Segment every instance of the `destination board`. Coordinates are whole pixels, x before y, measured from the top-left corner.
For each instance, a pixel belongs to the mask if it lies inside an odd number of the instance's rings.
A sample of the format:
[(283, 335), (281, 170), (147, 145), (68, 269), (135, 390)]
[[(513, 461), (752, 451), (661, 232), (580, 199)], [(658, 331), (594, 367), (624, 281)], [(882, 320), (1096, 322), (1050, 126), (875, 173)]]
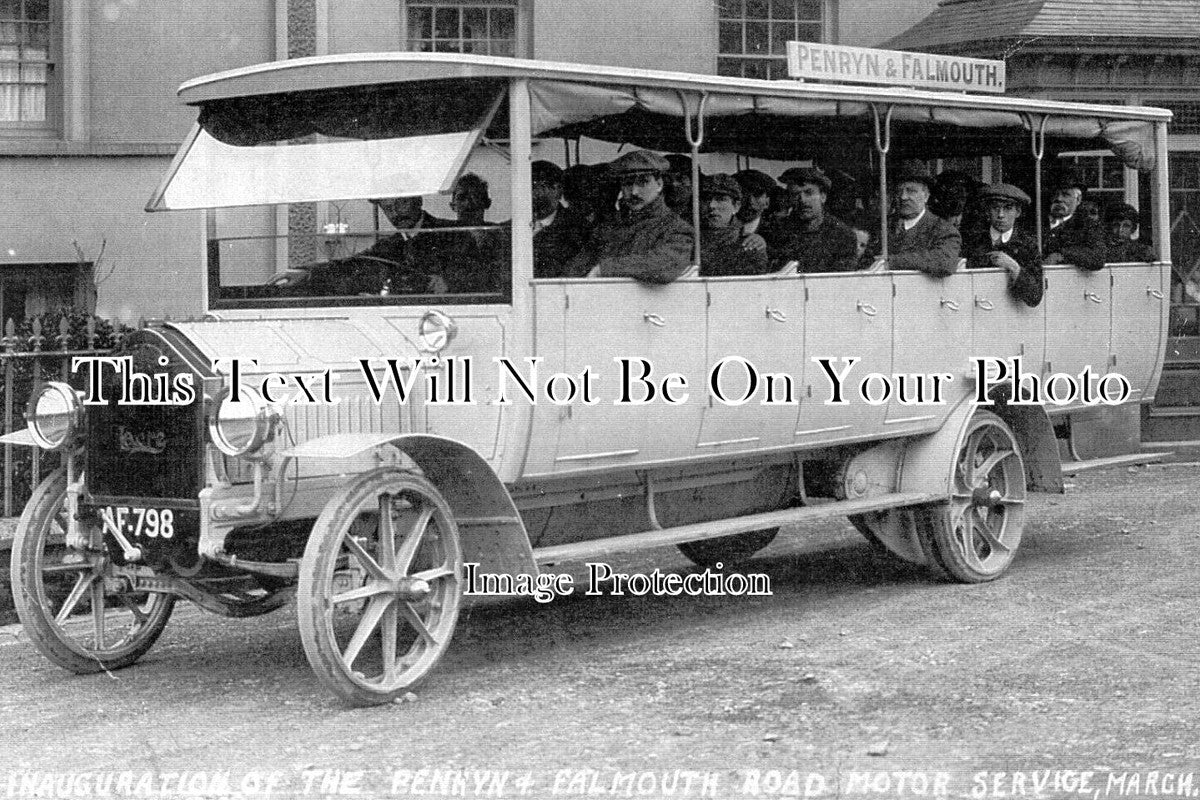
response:
[(790, 41), (787, 47), (789, 76), (799, 79), (903, 86), (986, 93), (1004, 93), (1006, 80), (1005, 62), (1001, 61), (925, 53), (893, 51), (805, 42)]

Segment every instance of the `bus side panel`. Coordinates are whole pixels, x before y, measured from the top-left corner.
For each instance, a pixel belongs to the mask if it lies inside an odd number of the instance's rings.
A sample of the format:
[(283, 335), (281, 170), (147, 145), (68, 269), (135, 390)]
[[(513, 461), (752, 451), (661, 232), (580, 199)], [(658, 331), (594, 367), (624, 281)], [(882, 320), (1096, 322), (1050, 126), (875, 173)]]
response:
[[(1048, 372), (1077, 375), (1087, 366), (1095, 375), (1106, 372), (1109, 354), (1109, 327), (1111, 291), (1108, 271), (1086, 272), (1070, 265), (1046, 267), (1048, 282), (1044, 303), (1046, 307), (1046, 363)], [(1061, 409), (1083, 406), (1079, 401), (1073, 404), (1055, 407)], [(1058, 389), (1061, 397), (1066, 390), (1060, 380)], [(1026, 372), (1035, 372), (1027, 366)]]
[[(954, 400), (965, 392), (971, 352), (971, 277), (961, 272), (941, 279), (914, 272), (897, 272), (891, 274), (895, 291), (895, 308), (892, 370), (896, 375), (893, 384), (895, 390), (888, 406), (886, 423), (889, 432), (938, 427), (954, 405)], [(940, 381), (939, 398), (933, 398), (933, 375), (950, 375), (951, 381)]]
[(1138, 402), (1153, 398), (1153, 388), (1150, 383), (1159, 368), (1163, 353), (1162, 340), (1164, 333), (1162, 329), (1163, 308), (1167, 303), (1163, 266), (1158, 264), (1125, 264), (1111, 266), (1112, 282), (1112, 311), (1110, 371), (1124, 375), (1131, 386), (1130, 402)]
[[(579, 399), (567, 406), (569, 416), (562, 424), (555, 462), (555, 472), (689, 457), (694, 454), (704, 400), (705, 285), (700, 280), (684, 280), (663, 286), (647, 286), (628, 279), (594, 279), (566, 284), (564, 370), (575, 376), (590, 367), (595, 403), (588, 406)], [(664, 383), (670, 373), (678, 373), (688, 381), (684, 388), (676, 381), (668, 388), (679, 403), (664, 400)], [(629, 366), (624, 369), (617, 359), (625, 359)]]
[[(801, 403), (796, 442), (804, 445), (883, 435), (887, 402), (869, 404), (860, 391), (863, 379), (872, 372), (890, 377), (892, 348), (892, 283), (890, 274), (848, 273), (806, 276), (805, 330), (806, 388)], [(833, 373), (843, 378), (843, 404), (832, 404), (834, 383), (823, 366), (812, 359), (827, 359)], [(845, 359), (858, 359), (851, 367)]]
[[(757, 384), (754, 394), (744, 405), (727, 405), (711, 396), (693, 398), (705, 406), (697, 448), (701, 453), (751, 449), (792, 444), (795, 431), (804, 377), (804, 280), (797, 276), (774, 279), (716, 279), (708, 282), (709, 307), (706, 364), (712, 369), (725, 359), (730, 359), (715, 373), (722, 397), (735, 401), (744, 398), (755, 380)], [(772, 402), (766, 404), (768, 374), (772, 384)]]
[(1021, 358), (1024, 370), (1040, 375), (1045, 361), (1046, 325), (1046, 301), (1033, 308), (1009, 296), (1007, 274), (1002, 270), (979, 270), (971, 272), (972, 290), (972, 356), (978, 358), (987, 357), (1005, 359)]

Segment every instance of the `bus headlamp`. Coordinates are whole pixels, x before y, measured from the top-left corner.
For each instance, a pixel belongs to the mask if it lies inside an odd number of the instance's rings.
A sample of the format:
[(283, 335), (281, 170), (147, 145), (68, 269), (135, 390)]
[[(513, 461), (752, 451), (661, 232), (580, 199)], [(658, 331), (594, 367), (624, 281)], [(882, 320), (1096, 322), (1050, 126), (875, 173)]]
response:
[(63, 382), (46, 382), (29, 400), (26, 416), (28, 430), (39, 447), (53, 451), (59, 450), (73, 441), (80, 425), (82, 406), (78, 395), (72, 387)]
[(258, 392), (248, 387), (241, 387), (238, 393), (238, 400), (234, 401), (230, 392), (224, 394), (209, 415), (209, 431), (212, 442), (223, 453), (230, 456), (242, 456), (257, 450), (271, 438), (274, 418), (274, 412)]
[(422, 317), (419, 323), (418, 343), (421, 350), (436, 354), (450, 344), (457, 332), (457, 325), (449, 316), (440, 311), (430, 310)]

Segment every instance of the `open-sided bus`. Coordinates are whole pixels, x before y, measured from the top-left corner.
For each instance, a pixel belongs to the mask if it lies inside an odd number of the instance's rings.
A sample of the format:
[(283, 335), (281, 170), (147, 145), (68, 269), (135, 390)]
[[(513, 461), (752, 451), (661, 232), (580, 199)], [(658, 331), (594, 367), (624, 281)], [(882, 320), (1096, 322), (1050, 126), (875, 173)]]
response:
[[(737, 563), (768, 543), (780, 526), (845, 514), (868, 539), (900, 558), (969, 582), (993, 580), (1009, 566), (1021, 542), (1027, 489), (1062, 489), (1056, 429), (1090, 400), (1068, 390), (1081, 371), (1123, 374), (1129, 389), (1101, 395), (1135, 404), (1152, 400), (1163, 358), (1167, 251), (1166, 111), (926, 91), (747, 80), (455, 55), (388, 53), (309, 58), (239, 69), (187, 82), (179, 95), (200, 117), (149, 209), (209, 209), (206, 318), (149, 325), (123, 342), (123, 361), (97, 366), (86, 388), (48, 383), (30, 403), (27, 431), (9, 437), (64, 451), (65, 467), (41, 484), (24, 512), (12, 554), (17, 610), (34, 644), (54, 663), (79, 673), (129, 666), (155, 642), (179, 597), (228, 617), (266, 613), (294, 595), (303, 647), (321, 683), (351, 704), (385, 703), (423, 679), (449, 645), (463, 595), (465, 572), (531, 580), (548, 564), (673, 543), (700, 566)], [(705, 278), (703, 269), (661, 286), (624, 278), (540, 278), (533, 271), (531, 160), (603, 163), (631, 147), (691, 155), (697, 171), (728, 172), (748, 165), (770, 173), (814, 162), (852, 174), (884, 197), (899, 159), (972, 166), (982, 178), (1023, 185), (1036, 201), (1023, 223), (1041, 216), (1043, 179), (1068, 153), (1110, 151), (1140, 177), (1144, 224), (1157, 244), (1157, 260), (1087, 272), (1068, 264), (1045, 267), (1045, 300), (1032, 308), (1009, 299), (1003, 269), (960, 270), (946, 278), (896, 271)], [(392, 231), (368, 200), (423, 196), (433, 209), (467, 171), (490, 182), (490, 225), (449, 230), (501, 246), (490, 284), (431, 279), (455, 267), (356, 254), (391, 236), (434, 237), (441, 229)], [(978, 367), (989, 356), (1026, 372), (1026, 394)], [(822, 360), (844, 379), (845, 403), (830, 403), (831, 380)], [(916, 395), (917, 381), (943, 375), (940, 396)], [(1032, 392), (1033, 383), (1058, 373), (1051, 400)]]

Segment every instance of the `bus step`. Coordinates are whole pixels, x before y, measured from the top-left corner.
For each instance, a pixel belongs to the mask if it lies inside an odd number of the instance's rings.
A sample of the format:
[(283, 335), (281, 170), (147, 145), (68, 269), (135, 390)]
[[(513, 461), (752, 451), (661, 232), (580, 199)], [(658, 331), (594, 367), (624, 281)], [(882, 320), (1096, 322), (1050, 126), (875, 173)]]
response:
[(1169, 457), (1173, 453), (1169, 452), (1138, 453), (1085, 460), (1064, 462), (1062, 466), (1062, 474), (1068, 475), (1107, 467), (1137, 465), (1160, 462)]
[(942, 501), (946, 496), (933, 493), (908, 492), (884, 494), (858, 500), (831, 502), (819, 505), (798, 507), (728, 519), (697, 523), (627, 535), (535, 549), (533, 553), (536, 561), (543, 565), (567, 561), (585, 560), (611, 556), (632, 551), (720, 537), (843, 516), (861, 514)]

